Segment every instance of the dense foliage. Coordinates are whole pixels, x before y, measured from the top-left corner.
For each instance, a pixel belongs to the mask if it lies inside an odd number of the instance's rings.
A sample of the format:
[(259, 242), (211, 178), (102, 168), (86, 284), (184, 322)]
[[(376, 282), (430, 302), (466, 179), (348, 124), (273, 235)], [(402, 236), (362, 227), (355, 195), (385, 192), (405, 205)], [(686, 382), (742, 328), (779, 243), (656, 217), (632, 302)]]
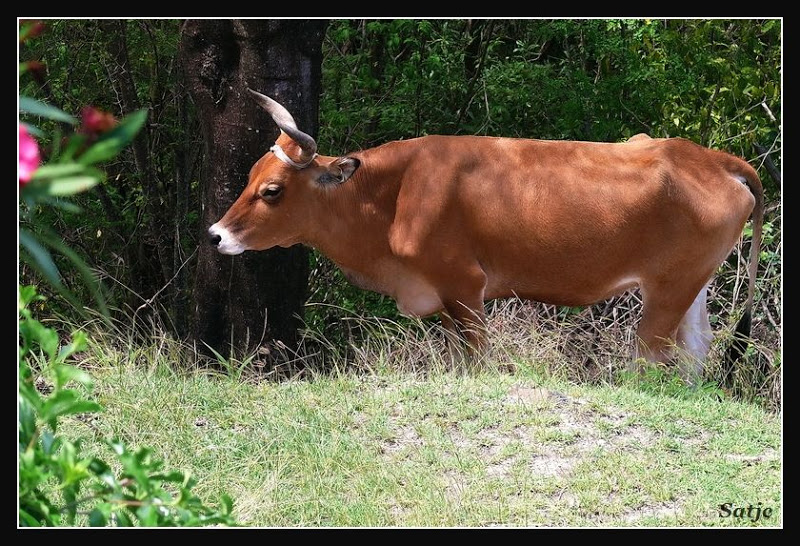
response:
[[(620, 141), (642, 131), (653, 136), (679, 136), (740, 155), (757, 168), (767, 190), (768, 226), (762, 266), (761, 307), (756, 321), (772, 344), (780, 333), (780, 218), (775, 211), (781, 200), (781, 20), (445, 20), (336, 20), (329, 23), (324, 49), (319, 145), (322, 152), (333, 154), (430, 133), (502, 135), (541, 138)], [(40, 60), (45, 68), (21, 76), (21, 90), (73, 113), (82, 104), (94, 104), (120, 116), (145, 106), (151, 115), (131, 149), (107, 165), (109, 176), (79, 203), (90, 213), (79, 218), (64, 210), (48, 210), (48, 222), (88, 256), (114, 307), (139, 318), (154, 311), (179, 335), (184, 335), (195, 248), (204, 241), (199, 223), (199, 169), (203, 156), (196, 118), (184, 88), (177, 53), (180, 22), (172, 20), (52, 20), (38, 39), (20, 49), (21, 60)], [(309, 301), (322, 304), (309, 307), (305, 319), (331, 337), (346, 335), (338, 318), (350, 312), (398, 317), (390, 299), (352, 288), (326, 258), (313, 254)], [(735, 257), (728, 265), (733, 277), (722, 284), (720, 320), (727, 321), (739, 281)], [(33, 272), (23, 267), (21, 276), (35, 280)]]
[(92, 384), (89, 374), (70, 363), (75, 354), (86, 348), (86, 334), (80, 330), (72, 333), (68, 343), (62, 343), (56, 330), (45, 326), (33, 316), (31, 305), (42, 300), (31, 285), (19, 289), (19, 422), (19, 526), (72, 526), (82, 522), (95, 526), (195, 526), (217, 524), (233, 525), (231, 498), (223, 496), (220, 508), (208, 507), (192, 490), (196, 480), (177, 470), (167, 471), (148, 447), (132, 448), (116, 438), (106, 440), (112, 463), (84, 453), (79, 442), (58, 433), (58, 425), (65, 417), (76, 415), (86, 421), (103, 408), (84, 393)]
[[(48, 211), (43, 221), (56, 228), (68, 245), (93, 257), (92, 265), (103, 284), (112, 305), (129, 313), (143, 304), (172, 278), (173, 283), (156, 302), (175, 319), (174, 328), (183, 330), (189, 267), (181, 268), (196, 246), (195, 232), (198, 228), (199, 204), (196, 185), (202, 148), (196, 120), (187, 116), (188, 99), (179, 76), (177, 58), (178, 22), (170, 20), (115, 21), (111, 20), (54, 20), (45, 22), (45, 30), (35, 39), (20, 46), (20, 61), (38, 62), (38, 69), (20, 77), (20, 92), (45, 101), (67, 112), (77, 112), (87, 103), (120, 116), (145, 108), (148, 112), (147, 122), (129, 150), (104, 164), (106, 178), (92, 192), (76, 201), (87, 214), (78, 217), (67, 212)], [(54, 143), (45, 141), (44, 155), (48, 155)]]

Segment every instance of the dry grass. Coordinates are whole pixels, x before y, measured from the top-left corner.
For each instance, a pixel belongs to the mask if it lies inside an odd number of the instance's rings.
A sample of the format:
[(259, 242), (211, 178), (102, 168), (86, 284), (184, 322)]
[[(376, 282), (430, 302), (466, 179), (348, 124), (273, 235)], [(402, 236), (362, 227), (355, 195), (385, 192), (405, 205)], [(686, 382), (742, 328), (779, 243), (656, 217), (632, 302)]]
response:
[[(616, 384), (624, 374), (634, 346), (636, 329), (641, 313), (641, 301), (638, 292), (630, 292), (597, 305), (580, 309), (561, 308), (552, 305), (511, 299), (494, 301), (487, 305), (490, 350), (480, 365), (493, 367), (513, 374), (519, 364), (535, 366), (545, 375), (582, 383), (596, 384), (601, 383)], [(373, 373), (387, 367), (395, 371), (424, 373), (443, 371), (464, 365), (451, 360), (447, 346), (447, 334), (436, 320), (394, 320), (350, 315), (339, 318), (346, 325), (349, 339), (346, 345), (331, 343), (317, 333), (307, 330), (301, 350), (287, 361), (296, 364), (302, 361), (307, 369), (316, 372), (349, 368)], [(747, 401), (756, 401), (773, 410), (779, 410), (781, 401), (780, 348), (767, 346), (767, 341), (755, 338), (742, 363), (736, 368), (728, 394)], [(723, 376), (722, 357), (732, 338), (733, 324), (721, 326), (717, 320), (716, 335), (706, 367), (704, 382), (721, 386)], [(677, 370), (667, 366), (661, 372), (668, 376), (676, 375)], [(296, 374), (300, 368), (289, 366)]]

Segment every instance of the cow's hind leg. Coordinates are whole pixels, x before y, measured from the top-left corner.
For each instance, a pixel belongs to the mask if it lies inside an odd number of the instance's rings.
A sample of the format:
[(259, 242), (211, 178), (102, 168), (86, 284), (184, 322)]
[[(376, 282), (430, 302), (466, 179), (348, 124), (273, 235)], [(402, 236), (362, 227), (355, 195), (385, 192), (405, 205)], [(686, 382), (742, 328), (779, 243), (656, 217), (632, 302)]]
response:
[[(679, 326), (684, 323), (684, 318), (688, 317), (685, 324), (702, 319), (698, 305), (692, 309), (693, 303), (699, 300), (705, 301), (704, 282), (687, 287), (686, 285), (678, 286), (673, 285), (651, 286), (643, 285), (641, 289), (643, 300), (642, 318), (639, 324), (637, 335), (638, 339), (635, 356), (651, 362), (668, 363), (672, 358), (678, 339)], [(695, 378), (689, 376), (687, 369), (682, 369), (684, 379), (691, 383)], [(692, 338), (692, 346), (701, 349), (700, 339)]]
[(447, 355), (451, 364), (456, 364), (466, 361), (468, 357), (466, 350), (465, 340), (456, 321), (452, 317), (451, 313), (447, 309), (443, 309), (439, 314), (444, 333), (447, 350)]

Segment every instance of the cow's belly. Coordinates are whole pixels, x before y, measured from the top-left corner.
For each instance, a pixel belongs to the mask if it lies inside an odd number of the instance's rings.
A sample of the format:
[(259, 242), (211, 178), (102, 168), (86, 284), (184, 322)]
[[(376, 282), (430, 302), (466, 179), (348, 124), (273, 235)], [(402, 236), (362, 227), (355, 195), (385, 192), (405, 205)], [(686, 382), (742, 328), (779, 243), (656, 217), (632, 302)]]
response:
[[(574, 286), (565, 291), (561, 286), (541, 282), (542, 278), (535, 271), (525, 274), (516, 273), (511, 276), (502, 271), (485, 270), (487, 281), (483, 298), (487, 300), (506, 297), (516, 297), (560, 305), (588, 305), (623, 292), (639, 284), (638, 276), (631, 274), (617, 275), (602, 282), (594, 281), (591, 286), (582, 285), (582, 290)], [(423, 317), (432, 315), (442, 310), (444, 305), (436, 287), (421, 275), (398, 263), (383, 264), (368, 273), (357, 272), (346, 268), (341, 268), (348, 281), (360, 288), (380, 293), (394, 299), (401, 314), (414, 317)]]
[(572, 284), (553, 282), (547, 282), (533, 270), (529, 275), (520, 275), (510, 276), (495, 272), (487, 273), (487, 284), (485, 292), (485, 300), (508, 297), (517, 297), (557, 305), (578, 306), (589, 305), (622, 293), (639, 285), (641, 280), (638, 275), (631, 273), (621, 274), (602, 279), (594, 279), (590, 282)]

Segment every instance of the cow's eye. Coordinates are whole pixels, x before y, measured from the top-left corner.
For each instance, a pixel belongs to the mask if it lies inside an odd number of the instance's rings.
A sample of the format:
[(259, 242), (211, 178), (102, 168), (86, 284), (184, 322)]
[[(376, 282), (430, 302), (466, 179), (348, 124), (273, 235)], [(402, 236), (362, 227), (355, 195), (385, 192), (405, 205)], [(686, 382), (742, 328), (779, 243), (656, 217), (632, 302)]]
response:
[(261, 189), (260, 193), (262, 198), (268, 202), (275, 202), (279, 198), (283, 191), (283, 186), (276, 184), (268, 184)]

